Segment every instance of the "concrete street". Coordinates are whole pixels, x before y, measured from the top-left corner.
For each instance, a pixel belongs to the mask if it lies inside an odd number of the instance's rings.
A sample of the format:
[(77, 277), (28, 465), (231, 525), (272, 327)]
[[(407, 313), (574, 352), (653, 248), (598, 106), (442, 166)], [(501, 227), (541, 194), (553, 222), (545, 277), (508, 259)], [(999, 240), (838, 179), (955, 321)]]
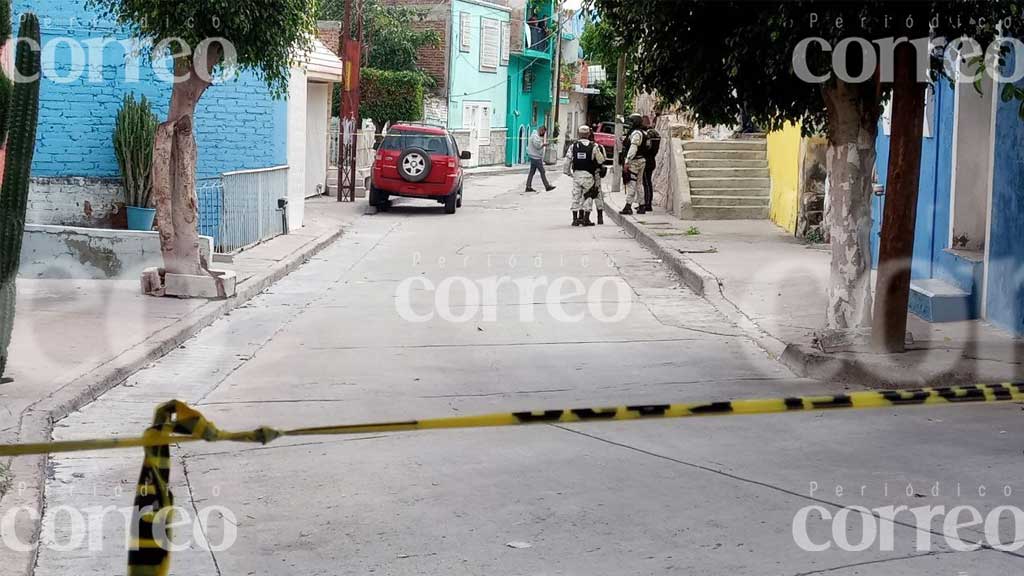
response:
[[(873, 536), (862, 551), (804, 551), (794, 539), (793, 522), (801, 508), (816, 505), (834, 515), (844, 506), (972, 506), (984, 515), (1001, 506), (1024, 506), (1022, 409), (1018, 405), (821, 413), (433, 432), (281, 441), (270, 446), (192, 445), (172, 450), (176, 503), (208, 517), (201, 534), (190, 524), (179, 527), (177, 540), (193, 544), (173, 557), (172, 574), (195, 576), (302, 575), (670, 575), (1006, 575), (1024, 572), (1024, 550), (955, 552), (944, 537), (943, 515), (935, 516), (930, 531), (917, 530), (913, 513), (898, 514), (891, 551)], [(57, 425), (55, 440), (143, 432), (157, 403), (175, 398), (194, 404), (221, 428), (293, 427), (553, 408), (714, 400), (844, 392), (843, 386), (797, 379), (613, 223), (586, 229), (570, 228), (570, 180), (559, 175), (554, 193), (522, 194), (523, 175), (496, 175), (467, 181), (465, 207), (449, 217), (440, 205), (399, 199), (390, 212), (357, 219), (342, 239), (260, 296)], [(65, 546), (71, 534), (82, 534), (67, 508), (130, 507), (142, 453), (138, 450), (53, 457), (36, 575), (123, 574), (125, 522), (112, 511), (86, 533), (94, 545)], [(856, 512), (834, 526), (814, 512), (807, 526), (812, 543), (860, 543), (866, 532)], [(1024, 525), (1007, 512), (993, 527), (1004, 543), (1024, 539)], [(234, 532), (234, 545), (211, 553), (195, 542), (204, 536), (215, 545)], [(969, 543), (986, 540), (985, 527), (979, 524), (958, 532)]]

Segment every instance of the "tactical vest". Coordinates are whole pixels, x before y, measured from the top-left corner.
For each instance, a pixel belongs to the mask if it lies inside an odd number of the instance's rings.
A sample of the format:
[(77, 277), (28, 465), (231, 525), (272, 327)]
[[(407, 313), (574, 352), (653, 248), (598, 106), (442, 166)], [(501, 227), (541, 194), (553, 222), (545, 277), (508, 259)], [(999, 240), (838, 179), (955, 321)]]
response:
[(577, 142), (573, 145), (572, 156), (572, 171), (583, 171), (592, 174), (598, 171), (599, 166), (594, 157), (595, 144), (592, 142), (584, 146), (581, 142)]
[(660, 150), (661, 142), (661, 135), (656, 130), (652, 128), (645, 133), (646, 138), (645, 157), (648, 159), (656, 158)]
[(645, 131), (641, 129), (635, 129), (627, 132), (627, 133), (623, 139), (620, 155), (619, 163), (623, 165), (632, 145), (631, 138), (634, 132), (638, 132), (642, 135), (642, 140), (638, 150), (637, 158), (641, 159), (645, 159), (645, 153), (647, 142), (647, 135)]

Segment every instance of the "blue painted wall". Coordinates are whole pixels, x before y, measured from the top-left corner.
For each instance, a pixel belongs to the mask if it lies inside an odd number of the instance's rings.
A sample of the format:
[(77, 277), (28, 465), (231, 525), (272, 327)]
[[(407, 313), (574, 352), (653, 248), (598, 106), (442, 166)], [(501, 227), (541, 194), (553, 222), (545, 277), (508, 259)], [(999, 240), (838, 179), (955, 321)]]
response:
[[(1019, 102), (999, 103), (996, 121), (992, 221), (988, 236), (989, 268), (986, 317), (993, 323), (1018, 335), (1024, 335), (1024, 123), (1018, 115)], [(938, 86), (934, 137), (925, 139), (923, 148), (921, 185), (915, 241), (914, 278), (938, 278), (973, 294), (972, 304), (978, 314), (981, 307), (982, 266), (950, 253), (949, 223), (951, 206), (950, 198), (954, 112), (954, 93), (948, 82), (942, 80)], [(878, 139), (878, 167), (880, 179), (884, 185), (888, 164), (889, 138), (881, 133)], [(875, 198), (873, 210), (874, 221), (872, 240), (874, 259), (877, 266), (878, 233), (884, 199)]]
[(989, 236), (989, 265), (987, 313), (990, 321), (1019, 335), (1024, 335), (1024, 121), (1018, 115), (1019, 102), (1000, 103), (997, 110), (992, 209), (992, 220)]
[[(481, 42), (481, 19), (485, 18), (509, 23), (510, 16), (508, 11), (461, 0), (453, 0), (452, 5), (452, 40), (450, 48), (449, 129), (464, 129), (463, 116), (463, 105), (465, 101), (487, 102), (491, 104), (491, 128), (505, 128), (508, 109), (508, 90), (507, 85), (509, 70), (508, 65), (501, 64), (501, 43), (499, 37), (499, 65), (496, 72), (486, 72), (480, 70)], [(461, 52), (462, 41), (460, 21), (462, 12), (470, 14), (471, 46), (468, 52)], [(499, 22), (499, 34), (502, 27)]]
[[(981, 267), (947, 251), (950, 247), (949, 228), (951, 204), (952, 150), (955, 118), (954, 113), (955, 93), (948, 81), (940, 80), (934, 87), (933, 128), (931, 136), (923, 139), (920, 183), (912, 274), (915, 279), (937, 278), (973, 294), (972, 305), (976, 314), (980, 311)], [(879, 181), (885, 186), (889, 162), (890, 138), (880, 128), (877, 143), (878, 158), (877, 163)], [(873, 202), (873, 221), (872, 240), (873, 264), (877, 268), (880, 229), (885, 198), (874, 197)]]
[[(119, 174), (111, 143), (115, 117), (125, 94), (144, 95), (153, 102), (156, 114), (164, 120), (172, 86), (156, 76), (153, 63), (144, 56), (139, 63), (139, 81), (130, 80), (126, 63), (132, 60), (123, 46), (112, 43), (103, 51), (102, 64), (97, 65), (102, 81), (90, 80), (90, 62), (73, 67), (72, 49), (67, 42), (53, 43), (57, 38), (68, 38), (79, 43), (100, 38), (124, 39), (127, 35), (111, 23), (99, 20), (96, 13), (86, 8), (86, 0), (13, 0), (14, 17), (26, 11), (36, 12), (42, 20), (44, 48), (50, 43), (51, 51), (44, 51), (44, 77), (41, 89), (40, 118), (33, 176), (115, 177)], [(196, 115), (199, 177), (213, 176), (226, 171), (267, 167), (286, 163), (287, 117), (286, 102), (273, 100), (264, 84), (247, 72), (237, 79), (212, 87), (203, 98)], [(79, 78), (66, 82), (74, 74)]]

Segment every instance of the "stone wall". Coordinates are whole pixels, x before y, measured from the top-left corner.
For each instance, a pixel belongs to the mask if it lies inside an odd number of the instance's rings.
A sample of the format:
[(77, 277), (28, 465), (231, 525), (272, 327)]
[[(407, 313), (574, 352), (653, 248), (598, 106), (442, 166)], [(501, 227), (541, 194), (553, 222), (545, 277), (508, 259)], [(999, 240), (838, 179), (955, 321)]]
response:
[(426, 94), (424, 100), (424, 111), (423, 118), (426, 123), (435, 125), (444, 126), (448, 126), (448, 108), (449, 104), (447, 98), (442, 97), (432, 94)]
[[(491, 129), (491, 141), (489, 145), (480, 145), (478, 154), (475, 158), (477, 166), (486, 166), (504, 164), (507, 144), (507, 132), (505, 128)], [(452, 133), (455, 138), (460, 150), (467, 150), (469, 146), (469, 130), (453, 130)]]

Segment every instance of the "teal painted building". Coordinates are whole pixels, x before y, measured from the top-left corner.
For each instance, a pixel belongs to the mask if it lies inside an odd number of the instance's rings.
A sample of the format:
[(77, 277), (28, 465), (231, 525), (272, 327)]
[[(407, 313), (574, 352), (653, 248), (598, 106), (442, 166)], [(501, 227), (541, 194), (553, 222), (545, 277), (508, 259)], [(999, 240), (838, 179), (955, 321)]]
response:
[(461, 148), (473, 153), (472, 165), (489, 165), (505, 163), (508, 108), (507, 87), (511, 47), (511, 9), (506, 6), (480, 0), (452, 0), (451, 28), (452, 38), (449, 47), (449, 71), (448, 128), (452, 130)]
[[(506, 153), (506, 165), (525, 163), (527, 142), (532, 131), (547, 123), (552, 111), (552, 85), (555, 50), (557, 42), (555, 4), (553, 0), (532, 0), (523, 12), (523, 21), (513, 28), (521, 29), (521, 37), (513, 40), (513, 46), (521, 46), (522, 50), (514, 50), (509, 60), (507, 90), (508, 112), (506, 123), (508, 128), (508, 141)], [(530, 25), (530, 20), (537, 18), (546, 32), (538, 32), (538, 27)]]

